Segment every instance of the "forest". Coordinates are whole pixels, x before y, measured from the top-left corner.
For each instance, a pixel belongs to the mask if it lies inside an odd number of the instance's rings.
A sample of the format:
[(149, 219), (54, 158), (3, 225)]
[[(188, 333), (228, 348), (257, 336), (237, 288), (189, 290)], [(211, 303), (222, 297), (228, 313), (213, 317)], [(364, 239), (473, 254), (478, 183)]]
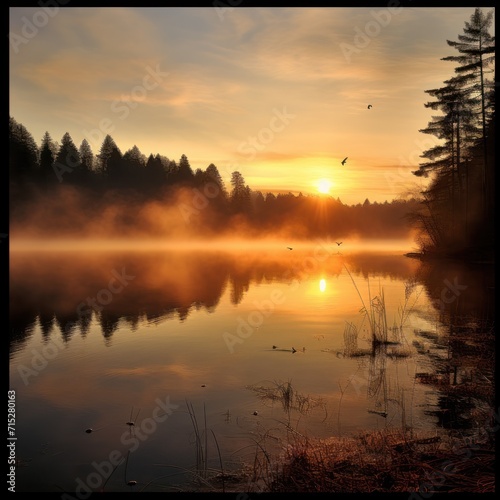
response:
[(410, 229), (408, 216), (417, 210), (419, 203), (416, 199), (398, 199), (381, 203), (365, 201), (354, 205), (346, 205), (332, 196), (263, 192), (250, 188), (239, 171), (232, 172), (229, 189), (225, 184), (216, 166), (212, 162), (205, 170), (192, 168), (186, 155), (175, 161), (159, 154), (146, 156), (135, 146), (123, 153), (110, 135), (106, 136), (96, 156), (85, 138), (78, 148), (69, 133), (65, 133), (58, 145), (46, 131), (39, 147), (28, 129), (11, 117), (9, 130), (10, 154), (11, 228), (27, 235), (74, 235), (100, 237), (128, 236), (177, 238), (218, 236), (263, 237), (304, 239), (318, 236), (380, 238), (408, 238)]

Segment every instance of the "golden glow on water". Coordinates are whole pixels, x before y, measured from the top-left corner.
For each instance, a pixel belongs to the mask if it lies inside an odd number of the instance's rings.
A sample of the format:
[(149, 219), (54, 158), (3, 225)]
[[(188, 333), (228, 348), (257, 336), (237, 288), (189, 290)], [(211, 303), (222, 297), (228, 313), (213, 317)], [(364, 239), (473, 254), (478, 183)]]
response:
[[(390, 239), (364, 240), (353, 235), (343, 239), (343, 244), (341, 250), (335, 243), (335, 238), (319, 238), (315, 240), (300, 240), (272, 238), (263, 238), (250, 240), (246, 238), (199, 240), (192, 238), (181, 240), (170, 240), (166, 238), (137, 238), (132, 235), (130, 237), (106, 239), (92, 238), (50, 238), (44, 239), (20, 237), (13, 235), (9, 243), (10, 252), (111, 252), (132, 251), (143, 252), (168, 250), (169, 251), (201, 251), (205, 250), (216, 251), (242, 252), (247, 253), (251, 250), (256, 251), (289, 251), (289, 247), (295, 251), (311, 251), (321, 247), (329, 251), (356, 252), (374, 251), (379, 252), (397, 252), (402, 253), (415, 250), (414, 240)], [(318, 217), (324, 217), (322, 210), (322, 199), (318, 204)]]
[[(343, 246), (351, 243), (346, 237), (340, 253), (335, 243), (290, 244), (292, 252), (281, 242), (274, 250), (240, 245), (237, 252), (197, 251), (177, 252), (156, 247), (157, 252), (97, 252), (45, 253), (12, 252), (10, 261), (11, 327), (17, 330), (11, 356), (10, 380), (20, 400), (19, 425), (33, 433), (31, 443), (25, 440), (19, 453), (33, 457), (38, 451), (33, 443), (45, 440), (57, 443), (63, 453), (49, 480), (68, 476), (70, 489), (82, 463), (90, 463), (126, 442), (123, 437), (132, 407), (142, 410), (135, 430), (141, 431), (141, 420), (153, 415), (158, 400), (169, 399), (179, 410), (147, 437), (147, 444), (140, 446), (146, 463), (166, 462), (188, 467), (194, 453), (189, 417), (185, 409), (186, 401), (192, 402), (199, 413), (206, 406), (208, 423), (229, 454), (233, 442), (244, 448), (243, 436), (254, 431), (257, 424), (263, 429), (273, 427), (285, 417), (279, 404), (266, 404), (248, 387), (290, 380), (298, 393), (325, 401), (326, 407), (306, 415), (292, 414), (294, 429), (320, 437), (331, 436), (333, 430), (347, 433), (380, 426), (382, 417), (366, 410), (379, 408), (379, 399), (366, 396), (372, 377), (382, 374), (399, 388), (414, 387), (415, 358), (386, 359), (384, 366), (376, 365), (374, 357), (348, 357), (345, 331), (347, 323), (357, 326), (357, 350), (369, 352), (370, 332), (359, 309), (384, 290), (388, 324), (392, 325), (398, 318), (398, 309), (405, 297), (405, 282), (415, 276), (416, 260), (389, 253), (352, 254)], [(403, 349), (412, 349), (415, 328), (433, 328), (421, 320), (429, 304), (424, 293), (417, 304), (419, 315), (411, 316)], [(414, 394), (414, 417), (424, 421), (424, 393)], [(90, 451), (84, 429), (106, 427)], [(387, 421), (401, 422), (400, 408), (391, 402)], [(48, 362), (41, 368), (23, 372), (19, 367), (42, 366), (44, 352)], [(44, 414), (51, 418), (51, 426), (36, 425)], [(78, 312), (91, 311), (87, 327)], [(88, 300), (97, 300), (98, 310), (92, 310)], [(387, 394), (389, 399), (398, 397), (401, 391)], [(228, 422), (223, 417), (229, 410), (232, 420)], [(143, 478), (152, 474), (145, 466)], [(357, 387), (349, 382), (355, 376)]]

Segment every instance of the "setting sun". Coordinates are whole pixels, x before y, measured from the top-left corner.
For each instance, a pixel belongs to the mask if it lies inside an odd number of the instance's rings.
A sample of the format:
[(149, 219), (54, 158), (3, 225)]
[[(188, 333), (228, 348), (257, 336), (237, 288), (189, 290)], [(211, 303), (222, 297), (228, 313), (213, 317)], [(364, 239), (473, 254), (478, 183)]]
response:
[(325, 179), (322, 179), (318, 181), (318, 190), (320, 193), (327, 194), (329, 193), (332, 183), (329, 180)]

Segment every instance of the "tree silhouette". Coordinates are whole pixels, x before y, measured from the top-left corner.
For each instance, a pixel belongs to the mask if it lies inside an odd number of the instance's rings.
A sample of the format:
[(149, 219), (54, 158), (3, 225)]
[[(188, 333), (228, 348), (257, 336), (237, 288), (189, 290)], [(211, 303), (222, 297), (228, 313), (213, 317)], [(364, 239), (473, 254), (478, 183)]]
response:
[(463, 89), (466, 94), (479, 96), (479, 118), (482, 130), (483, 158), (484, 165), (483, 170), (483, 191), (485, 203), (487, 197), (486, 193), (487, 151), (486, 131), (488, 120), (491, 114), (491, 106), (487, 99), (490, 93), (487, 89), (493, 89), (494, 82), (487, 80), (486, 73), (495, 71), (492, 68), (494, 62), (495, 40), (489, 32), (493, 19), (493, 11), (484, 14), (480, 8), (476, 8), (470, 19), (470, 22), (465, 22), (464, 34), (458, 35), (458, 42), (447, 40), (448, 45), (458, 50), (460, 55), (445, 57), (441, 60), (457, 62), (461, 65), (454, 68), (458, 76), (454, 78), (454, 83)]
[(139, 189), (143, 187), (146, 162), (147, 160), (135, 144), (131, 149), (127, 150), (123, 155), (123, 169), (121, 183), (129, 189)]
[(54, 171), (53, 169), (55, 160), (54, 149), (54, 144), (52, 139), (48, 131), (44, 135), (41, 142), (40, 155), (40, 178), (41, 182), (45, 184), (50, 180), (54, 179)]
[(79, 152), (74, 143), (69, 133), (65, 133), (61, 141), (61, 145), (54, 164), (54, 171), (58, 180), (61, 182), (65, 180), (73, 184), (77, 183), (78, 179), (78, 171), (81, 167), (81, 161)]
[(111, 136), (107, 134), (104, 139), (99, 152), (97, 156), (98, 160), (98, 170), (104, 177), (108, 177), (108, 162), (111, 155), (114, 150), (120, 152), (115, 142)]
[(38, 170), (38, 159), (39, 149), (31, 133), (27, 130), (25, 126), (17, 122), (14, 118), (10, 117), (9, 120), (9, 170), (11, 179), (15, 182), (26, 182), (33, 181)]
[(173, 181), (176, 183), (183, 185), (188, 185), (192, 183), (194, 179), (194, 174), (187, 157), (184, 153), (181, 157), (177, 166), (177, 169), (174, 174)]
[[(426, 177), (432, 173), (433, 179), (427, 190), (423, 192), (422, 210), (414, 215), (414, 221), (423, 231), (421, 238), (423, 247), (428, 250), (450, 253), (470, 252), (479, 241), (484, 243), (490, 239), (491, 228), (487, 229), (493, 198), (488, 192), (487, 173), (493, 171), (488, 165), (488, 128), (494, 113), (494, 105), (485, 75), (494, 61), (494, 56), (486, 56), (494, 51), (494, 38), (489, 35), (488, 30), (492, 21), (492, 13), (485, 15), (477, 8), (469, 21), (465, 23), (464, 35), (458, 35), (459, 42), (446, 41), (462, 55), (445, 57), (440, 60), (459, 62), (461, 66), (455, 68), (456, 76), (445, 81), (445, 87), (425, 91), (437, 100), (426, 103), (426, 107), (443, 112), (442, 116), (433, 116), (427, 127), (419, 132), (435, 135), (441, 142), (421, 154), (425, 160), (413, 174)], [(470, 230), (474, 226), (483, 228), (482, 234)], [(483, 154), (478, 154), (480, 146)], [(482, 161), (477, 160), (482, 156)]]
[(234, 171), (231, 176), (231, 180), (232, 190), (230, 196), (230, 200), (232, 211), (232, 213), (248, 213), (251, 205), (250, 196), (250, 192), (245, 183), (244, 177), (242, 175), (239, 171)]
[(166, 173), (163, 162), (160, 155), (153, 156), (151, 153), (147, 160), (144, 171), (144, 183), (147, 193), (155, 196), (160, 193), (166, 181)]
[[(153, 198), (167, 209), (176, 208), (178, 188), (193, 187), (199, 191), (187, 190), (187, 196), (194, 197), (198, 208), (203, 202), (203, 210), (196, 208), (198, 214), (191, 229), (206, 237), (232, 235), (236, 229), (246, 231), (249, 238), (256, 236), (280, 233), (293, 235), (294, 239), (332, 235), (336, 238), (355, 232), (363, 236), (374, 237), (383, 234), (393, 237), (407, 236), (408, 228), (404, 216), (415, 208), (417, 201), (383, 204), (373, 203), (349, 207), (333, 197), (284, 193), (277, 194), (251, 190), (239, 170), (231, 174), (231, 193), (227, 192), (217, 167), (212, 163), (204, 170), (199, 168), (193, 173), (186, 155), (182, 155), (178, 163), (159, 154), (151, 154), (146, 158), (135, 145), (123, 155), (110, 135), (105, 137), (95, 161), (89, 144), (85, 139), (77, 150), (67, 132), (55, 156), (64, 169), (58, 171), (65, 182), (57, 182), (57, 175), (52, 176), (53, 181), (44, 221), (37, 221), (36, 228), (40, 234), (75, 235), (84, 233), (84, 227), (68, 224), (68, 199), (66, 185), (71, 184), (78, 186), (78, 197), (71, 197), (71, 211), (80, 214), (83, 226), (112, 205), (113, 223), (109, 227), (109, 236), (128, 234), (132, 226), (163, 234), (165, 230), (160, 221), (157, 228), (149, 217), (152, 212), (140, 209)], [(12, 119), (10, 123), (10, 141), (23, 154), (10, 157), (10, 167), (16, 174), (11, 177), (11, 218), (16, 225), (28, 221), (39, 205), (46, 202), (47, 193), (36, 188), (36, 184), (41, 182), (37, 161), (37, 148), (28, 131)], [(32, 155), (32, 168), (21, 186), (19, 173), (25, 165), (18, 164), (23, 155)], [(50, 165), (50, 151), (57, 146), (50, 141), (47, 132), (42, 145), (45, 166)]]
[(94, 168), (94, 156), (91, 147), (86, 139), (84, 138), (79, 148), (80, 159), (81, 161), (80, 169), (78, 173), (80, 176), (80, 183), (83, 185), (88, 186), (93, 178), (95, 173)]

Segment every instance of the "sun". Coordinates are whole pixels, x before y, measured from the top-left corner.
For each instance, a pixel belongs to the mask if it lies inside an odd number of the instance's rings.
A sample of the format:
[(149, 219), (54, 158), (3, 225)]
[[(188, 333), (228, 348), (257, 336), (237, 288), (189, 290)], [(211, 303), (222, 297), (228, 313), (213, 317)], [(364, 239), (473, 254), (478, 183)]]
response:
[(323, 179), (325, 178), (318, 180), (318, 190), (319, 192), (324, 194), (328, 194), (332, 185), (332, 183), (327, 179)]

